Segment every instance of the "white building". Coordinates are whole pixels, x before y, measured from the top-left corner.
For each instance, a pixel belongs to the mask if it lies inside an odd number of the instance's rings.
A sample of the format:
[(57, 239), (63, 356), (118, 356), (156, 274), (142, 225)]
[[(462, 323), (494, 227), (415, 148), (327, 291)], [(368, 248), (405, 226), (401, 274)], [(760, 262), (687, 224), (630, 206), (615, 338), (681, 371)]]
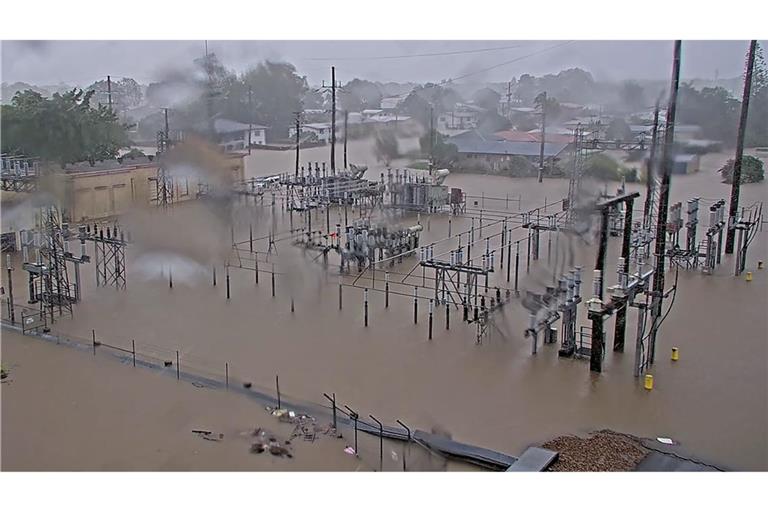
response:
[(408, 94), (404, 94), (404, 95), (382, 98), (380, 105), (382, 110), (389, 111), (393, 111), (399, 108), (402, 102), (407, 98)]
[[(219, 145), (227, 151), (242, 149), (247, 149), (249, 141), (252, 145), (266, 145), (266, 133), (267, 127), (255, 124), (249, 124), (221, 118), (218, 118), (213, 121), (213, 128)], [(249, 138), (249, 128), (250, 130), (250, 140)]]
[[(301, 135), (308, 134), (315, 134), (320, 142), (329, 143), (331, 138), (331, 123), (309, 123), (301, 125)], [(296, 135), (296, 131), (295, 128), (289, 128), (289, 137), (293, 139)], [(339, 129), (339, 124), (337, 121), (337, 133)]]

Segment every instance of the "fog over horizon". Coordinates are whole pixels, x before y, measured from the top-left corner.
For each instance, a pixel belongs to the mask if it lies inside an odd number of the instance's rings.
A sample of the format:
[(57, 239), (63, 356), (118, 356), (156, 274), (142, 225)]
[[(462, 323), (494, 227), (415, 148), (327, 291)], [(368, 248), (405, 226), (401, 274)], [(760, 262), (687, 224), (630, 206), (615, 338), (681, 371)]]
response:
[[(672, 41), (517, 41), (503, 40), (481, 41), (407, 41), (403, 40), (367, 41), (335, 40), (311, 41), (207, 41), (208, 51), (216, 54), (226, 67), (242, 72), (265, 60), (290, 62), (312, 85), (330, 80), (330, 65), (336, 65), (337, 80), (346, 81), (356, 78), (382, 82), (435, 82), (470, 75), (455, 81), (461, 83), (503, 82), (526, 73), (538, 76), (576, 67), (589, 71), (598, 81), (649, 80), (667, 80), (671, 70)], [(205, 41), (3, 41), (0, 48), (1, 70), (0, 79), (5, 83), (24, 82), (35, 85), (54, 85), (62, 83), (84, 87), (109, 75), (116, 77), (130, 77), (145, 84), (161, 80), (167, 72), (191, 68), (194, 59), (205, 54)], [(706, 80), (736, 78), (743, 72), (748, 41), (683, 41), (681, 80), (701, 79)]]

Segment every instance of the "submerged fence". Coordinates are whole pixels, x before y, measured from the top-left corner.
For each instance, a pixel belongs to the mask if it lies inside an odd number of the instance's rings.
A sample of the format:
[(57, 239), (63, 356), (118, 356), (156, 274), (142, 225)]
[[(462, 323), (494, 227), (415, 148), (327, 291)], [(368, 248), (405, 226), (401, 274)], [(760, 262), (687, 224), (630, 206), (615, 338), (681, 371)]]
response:
[[(347, 446), (355, 450), (355, 454), (367, 468), (377, 471), (424, 471), (445, 470), (448, 461), (443, 455), (412, 439), (400, 441), (380, 437), (371, 433), (379, 430), (379, 425), (375, 420), (376, 416), (350, 407), (342, 397), (330, 391), (321, 394), (321, 402), (303, 399), (285, 392), (290, 383), (283, 381), (281, 390), (279, 376), (275, 374), (275, 387), (271, 388), (256, 384), (239, 375), (240, 367), (225, 360), (217, 363), (177, 350), (171, 350), (140, 340), (115, 339), (93, 329), (88, 337), (61, 332), (47, 322), (39, 309), (21, 304), (10, 304), (8, 297), (2, 301), (2, 327), (17, 330), (22, 334), (74, 348), (93, 357), (110, 358), (123, 364), (151, 371), (192, 384), (197, 387), (236, 393), (248, 397), (263, 407), (280, 408), (312, 416), (321, 429), (318, 435), (334, 435), (344, 439)], [(269, 429), (269, 424), (262, 427)]]

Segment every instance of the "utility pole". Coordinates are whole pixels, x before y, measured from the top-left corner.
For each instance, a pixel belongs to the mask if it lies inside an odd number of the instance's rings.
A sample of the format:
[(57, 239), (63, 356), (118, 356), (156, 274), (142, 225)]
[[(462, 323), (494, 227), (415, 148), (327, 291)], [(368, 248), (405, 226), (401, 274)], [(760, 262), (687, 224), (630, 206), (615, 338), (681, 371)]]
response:
[(111, 112), (113, 107), (112, 102), (111, 78), (110, 75), (107, 75), (107, 83), (108, 103)]
[(650, 221), (651, 206), (652, 202), (654, 183), (654, 169), (656, 158), (657, 139), (658, 133), (659, 107), (659, 101), (657, 100), (654, 111), (651, 145), (646, 175), (646, 195), (644, 204), (643, 219), (643, 226), (646, 230), (651, 228)]
[(652, 296), (652, 320), (648, 343), (646, 348), (647, 366), (653, 363), (655, 352), (655, 343), (662, 311), (662, 305), (664, 296), (665, 274), (666, 240), (666, 232), (670, 187), (670, 179), (672, 163), (672, 146), (674, 142), (674, 129), (680, 69), (681, 41), (677, 40), (674, 45), (673, 69), (671, 87), (665, 122), (664, 144), (662, 149), (660, 193), (655, 241), (655, 267)]
[(168, 112), (168, 108), (164, 108), (164, 141), (164, 145), (167, 150), (169, 143), (169, 125)]
[(344, 138), (343, 155), (344, 169), (346, 170), (348, 165), (347, 162), (347, 153), (348, 131), (348, 112), (346, 109), (344, 112)]
[(295, 113), (295, 121), (296, 143), (295, 166), (295, 179), (298, 180), (299, 171), (300, 163), (300, 136), (301, 116), (301, 112), (296, 111)]
[(756, 44), (756, 40), (752, 40), (749, 47), (742, 101), (741, 112), (738, 130), (736, 151), (733, 170), (728, 227), (725, 250), (725, 254), (732, 254), (734, 249), (735, 227), (738, 211), (744, 140), (748, 114), (753, 69), (755, 56)]
[(251, 153), (252, 136), (253, 126), (252, 119), (253, 115), (252, 102), (252, 86), (249, 85), (248, 92), (248, 100), (249, 120), (248, 143), (248, 155), (252, 154)]
[(538, 180), (539, 184), (543, 182), (544, 162), (545, 131), (546, 114), (547, 96), (546, 90), (540, 95), (541, 101), (541, 131), (540, 154)]
[(512, 95), (511, 90), (512, 82), (510, 81), (508, 82), (507, 101), (507, 105), (506, 114), (507, 118), (509, 118), (511, 111), (511, 97)]
[(434, 121), (433, 106), (434, 105), (430, 104), (430, 151), (429, 172), (431, 176), (434, 166)]
[(205, 44), (205, 52), (204, 63), (207, 76), (206, 106), (207, 118), (207, 128), (208, 126), (209, 137), (213, 138), (214, 134), (213, 118), (213, 94), (212, 71), (211, 64), (209, 60), (208, 45), (206, 39)]
[(332, 66), (331, 70), (332, 74), (332, 84), (331, 88), (332, 92), (332, 101), (331, 124), (331, 138), (330, 161), (331, 172), (335, 172), (336, 167), (335, 162), (336, 127), (336, 89), (335, 70), (335, 66)]

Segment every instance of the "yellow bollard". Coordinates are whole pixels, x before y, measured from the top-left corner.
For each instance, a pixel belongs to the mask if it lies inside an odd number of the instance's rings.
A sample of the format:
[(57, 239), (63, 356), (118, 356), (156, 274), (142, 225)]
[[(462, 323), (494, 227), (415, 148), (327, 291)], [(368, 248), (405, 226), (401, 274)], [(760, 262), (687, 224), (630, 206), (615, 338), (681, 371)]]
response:
[(747, 282), (751, 282), (752, 280), (752, 272), (747, 272), (746, 275), (746, 280)]
[(653, 377), (650, 373), (645, 375), (644, 384), (644, 388), (649, 391), (653, 389)]
[(760, 260), (758, 262), (757, 268), (761, 270), (763, 269), (763, 262), (764, 261)]
[(673, 347), (672, 349), (671, 358), (672, 361), (678, 361), (679, 359), (679, 350), (677, 347)]

